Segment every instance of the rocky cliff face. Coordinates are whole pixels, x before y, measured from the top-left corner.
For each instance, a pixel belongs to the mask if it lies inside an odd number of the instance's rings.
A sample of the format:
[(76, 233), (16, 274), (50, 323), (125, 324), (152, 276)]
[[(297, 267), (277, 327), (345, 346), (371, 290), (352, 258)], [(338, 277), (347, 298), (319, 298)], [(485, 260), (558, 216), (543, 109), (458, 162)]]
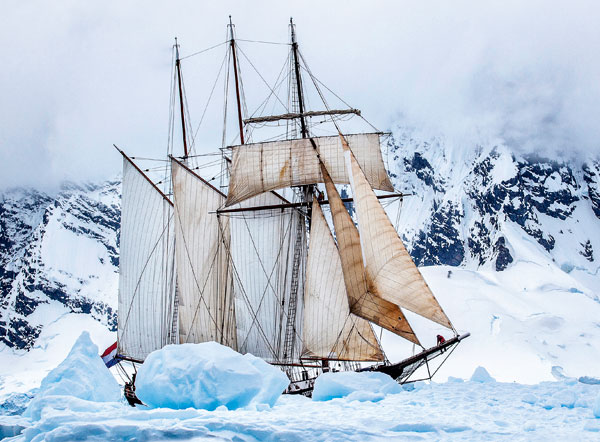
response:
[(120, 187), (118, 182), (111, 181), (100, 185), (85, 185), (65, 184), (57, 195), (52, 196), (35, 190), (14, 189), (3, 192), (0, 198), (0, 343), (19, 349), (29, 349), (34, 345), (42, 327), (62, 314), (73, 312), (89, 314), (112, 330), (116, 329), (116, 301), (118, 270), (118, 235), (120, 215), (119, 199)]
[(397, 187), (414, 194), (404, 200), (399, 228), (418, 266), (441, 264), (502, 271), (517, 260), (537, 259), (551, 262), (566, 271), (576, 268), (595, 274), (598, 267), (593, 252), (600, 247), (600, 218), (599, 201), (600, 165), (598, 161), (568, 161), (545, 158), (534, 154), (522, 154), (502, 146), (493, 146), (464, 149), (449, 146), (439, 139), (422, 139), (407, 131), (399, 130), (389, 141), (390, 160)]

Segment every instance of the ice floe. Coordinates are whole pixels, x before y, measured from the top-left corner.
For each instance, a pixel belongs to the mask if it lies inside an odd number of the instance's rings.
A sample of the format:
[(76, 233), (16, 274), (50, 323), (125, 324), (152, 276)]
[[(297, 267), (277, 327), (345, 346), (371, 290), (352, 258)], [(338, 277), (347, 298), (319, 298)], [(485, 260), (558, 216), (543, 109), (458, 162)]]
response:
[(224, 405), (228, 409), (236, 409), (252, 403), (272, 406), (286, 388), (289, 382), (285, 374), (279, 369), (250, 354), (242, 355), (229, 348), (214, 342), (207, 342), (199, 344), (170, 345), (150, 354), (138, 371), (136, 382), (136, 391), (138, 398), (150, 407), (180, 409), (192, 408), (212, 410)]

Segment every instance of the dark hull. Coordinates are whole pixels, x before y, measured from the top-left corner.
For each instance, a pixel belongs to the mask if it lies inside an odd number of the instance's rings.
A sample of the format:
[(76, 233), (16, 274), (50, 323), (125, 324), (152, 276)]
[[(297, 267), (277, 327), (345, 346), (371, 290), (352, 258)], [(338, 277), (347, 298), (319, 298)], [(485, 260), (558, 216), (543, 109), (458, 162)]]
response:
[[(385, 373), (401, 384), (418, 380), (426, 380), (432, 378), (454, 349), (461, 341), (470, 336), (470, 332), (465, 334), (458, 336), (452, 338), (443, 343), (425, 350), (406, 359), (394, 364), (384, 364), (374, 365), (356, 370), (358, 372), (366, 372), (371, 371)], [(300, 394), (311, 397), (316, 376), (309, 379), (299, 380), (292, 380), (288, 388), (283, 394)], [(427, 373), (429, 375), (422, 379), (412, 379), (412, 375), (423, 366), (427, 366)], [(433, 371), (429, 364), (431, 361), (441, 356), (445, 356), (441, 363), (437, 365)]]

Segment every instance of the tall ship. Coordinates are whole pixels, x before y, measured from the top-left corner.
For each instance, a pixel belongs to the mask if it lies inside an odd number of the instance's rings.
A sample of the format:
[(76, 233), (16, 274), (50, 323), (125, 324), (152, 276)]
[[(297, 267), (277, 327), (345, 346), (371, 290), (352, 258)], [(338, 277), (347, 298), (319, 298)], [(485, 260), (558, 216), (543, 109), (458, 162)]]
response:
[[(332, 108), (325, 97), (328, 89), (313, 75), (298, 47), (294, 23), (290, 20), (290, 39), (285, 67), (256, 113), (248, 114), (240, 67), (240, 47), (230, 20), (227, 40), (220, 46), (226, 48), (226, 100), (231, 85), (236, 131), (233, 143), (227, 142), (224, 129), (222, 146), (213, 153), (196, 153), (196, 138), (189, 117), (182, 66), (188, 57), (181, 57), (175, 42), (168, 156), (157, 160), (161, 166), (149, 168), (117, 147), (123, 158), (122, 211), (120, 241), (117, 361), (139, 364), (152, 352), (170, 344), (217, 342), (241, 353), (251, 353), (284, 370), (291, 381), (286, 393), (310, 394), (316, 376), (329, 370), (382, 371), (402, 383), (414, 379), (418, 368), (429, 379), (466, 334), (459, 335), (409, 255), (382, 202), (399, 200), (405, 195), (395, 191), (383, 161), (380, 131), (345, 133), (341, 125), (350, 118), (363, 119), (360, 111), (349, 106)], [(407, 319), (406, 310), (446, 329), (448, 338), (439, 340), (436, 346), (425, 349)], [(413, 343), (413, 354), (397, 362), (388, 360), (381, 344), (382, 329)], [(307, 108), (308, 89), (322, 101), (316, 109)], [(266, 113), (268, 100), (279, 102), (282, 113)], [(181, 149), (174, 149), (176, 130), (181, 137)], [(317, 133), (326, 125), (330, 134)], [(288, 94), (279, 95), (284, 85)]]

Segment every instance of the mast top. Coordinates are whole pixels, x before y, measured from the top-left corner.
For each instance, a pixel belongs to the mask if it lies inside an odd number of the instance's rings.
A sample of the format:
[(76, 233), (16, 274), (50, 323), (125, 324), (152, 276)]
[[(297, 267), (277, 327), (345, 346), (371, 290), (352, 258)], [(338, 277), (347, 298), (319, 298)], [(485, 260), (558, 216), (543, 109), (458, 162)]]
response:
[(293, 22), (293, 18), (291, 16), (290, 19), (291, 35), (292, 45), (296, 45), (297, 44), (296, 40), (295, 31), (295, 26)]
[(228, 26), (230, 31), (230, 41), (233, 41), (234, 39), (234, 35), (233, 28), (234, 26), (232, 22), (232, 17), (233, 16), (229, 15), (229, 22)]

